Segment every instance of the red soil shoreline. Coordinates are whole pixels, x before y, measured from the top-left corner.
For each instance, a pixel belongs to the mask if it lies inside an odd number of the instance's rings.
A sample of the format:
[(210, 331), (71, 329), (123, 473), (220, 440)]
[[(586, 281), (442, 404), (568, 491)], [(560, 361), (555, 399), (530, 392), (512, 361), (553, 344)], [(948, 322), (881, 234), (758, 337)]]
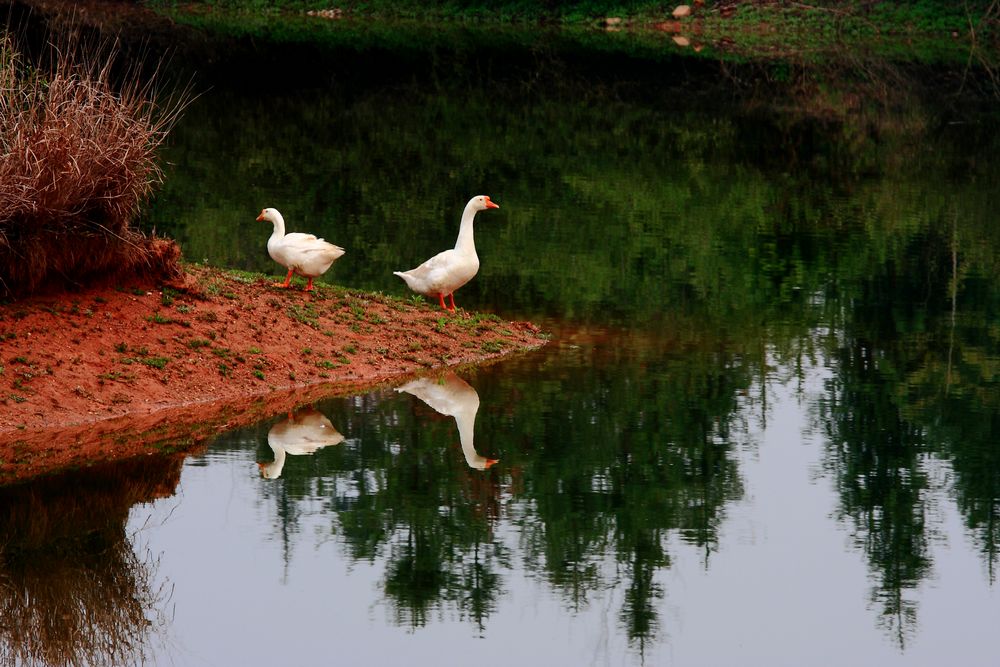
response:
[(320, 284), (314, 294), (274, 288), (267, 279), (188, 265), (183, 280), (167, 285), (135, 283), (20, 300), (0, 307), (0, 484), (76, 465), (195, 445), (222, 430), (257, 421), (327, 396), (354, 393), (428, 369), (482, 362), (544, 345), (546, 340), (534, 325), (465, 312), (447, 313), (428, 303), (393, 298)]

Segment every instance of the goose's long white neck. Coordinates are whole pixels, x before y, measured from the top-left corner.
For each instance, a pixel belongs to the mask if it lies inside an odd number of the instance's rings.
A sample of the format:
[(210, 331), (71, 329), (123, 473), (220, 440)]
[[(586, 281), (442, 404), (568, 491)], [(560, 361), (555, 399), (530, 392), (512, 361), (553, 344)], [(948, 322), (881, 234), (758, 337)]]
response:
[(286, 453), (284, 448), (269, 443), (274, 454), (274, 461), (263, 465), (261, 469), (265, 473), (265, 477), (269, 479), (275, 479), (280, 476), (286, 459)]
[(270, 239), (282, 239), (285, 235), (285, 226), (283, 218), (279, 212), (275, 211), (272, 215), (271, 218), (274, 228)]
[(474, 447), (474, 429), (476, 417), (479, 405), (478, 394), (466, 399), (466, 403), (462, 405), (460, 409), (455, 411), (454, 417), (458, 428), (460, 441), (466, 461), (470, 466), (474, 464), (478, 455)]
[(476, 253), (474, 242), (473, 222), (477, 211), (474, 207), (471, 201), (466, 207), (462, 215), (460, 229), (456, 243), (455, 249), (463, 253), (475, 255)]

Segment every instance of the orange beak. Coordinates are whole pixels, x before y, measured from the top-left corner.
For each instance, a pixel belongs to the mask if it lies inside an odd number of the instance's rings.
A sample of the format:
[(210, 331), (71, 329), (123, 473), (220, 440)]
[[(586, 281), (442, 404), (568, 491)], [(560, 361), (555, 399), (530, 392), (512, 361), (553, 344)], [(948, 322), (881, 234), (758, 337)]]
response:
[(486, 459), (484, 469), (487, 469), (499, 462), (499, 460), (497, 459)]
[(499, 205), (493, 202), (492, 201), (489, 196), (485, 196), (485, 202), (488, 209), (493, 208), (500, 208)]
[(264, 217), (264, 212), (262, 211), (260, 215), (257, 216), (256, 221), (263, 221)]

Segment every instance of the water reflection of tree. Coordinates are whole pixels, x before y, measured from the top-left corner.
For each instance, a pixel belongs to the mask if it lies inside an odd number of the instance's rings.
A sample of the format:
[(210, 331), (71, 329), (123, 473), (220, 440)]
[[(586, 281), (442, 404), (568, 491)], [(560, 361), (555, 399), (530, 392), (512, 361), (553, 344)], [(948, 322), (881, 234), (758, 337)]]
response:
[(181, 458), (145, 457), (138, 461), (112, 464), (24, 484), (0, 488), (0, 619), (0, 664), (93, 665), (139, 664), (145, 661), (152, 641), (162, 633), (166, 622), (163, 591), (153, 587), (155, 561), (137, 555), (124, 530), (131, 505), (173, 493), (180, 474)]
[[(575, 359), (554, 348), (549, 363), (560, 363), (559, 379), (538, 378), (534, 372), (477, 374), (470, 382), (492, 400), (481, 405), (476, 429), (479, 434), (522, 433), (526, 440), (505, 443), (503, 463), (487, 470), (471, 470), (465, 462), (454, 421), (421, 403), (392, 401), (378, 395), (328, 402), (320, 408), (349, 439), (349, 446), (315, 456), (308, 466), (290, 465), (263, 492), (275, 501), (278, 525), (301, 518), (301, 510), (284, 511), (285, 504), (320, 497), (336, 519), (331, 527), (352, 559), (386, 561), (383, 584), (394, 622), (414, 628), (424, 626), (436, 612), (453, 611), (485, 633), (504, 590), (503, 572), (511, 567), (511, 548), (499, 526), (517, 527), (528, 567), (562, 592), (569, 607), (582, 610), (597, 590), (621, 585), (625, 592), (619, 619), (639, 651), (655, 637), (658, 626), (658, 602), (664, 595), (655, 575), (670, 563), (666, 542), (673, 535), (704, 550), (706, 560), (716, 547), (725, 504), (743, 492), (731, 445), (739, 398), (751, 382), (747, 364), (721, 340), (695, 337), (664, 340), (640, 335), (626, 345), (615, 345), (612, 337), (580, 345)], [(565, 391), (565, 385), (601, 387), (597, 394)], [(490, 454), (497, 445), (480, 437), (476, 448)], [(613, 575), (602, 564), (616, 563)]]
[(706, 561), (715, 549), (726, 503), (742, 495), (742, 484), (732, 450), (739, 394), (750, 385), (748, 369), (721, 341), (701, 340), (650, 341), (622, 346), (581, 346), (578, 363), (566, 369), (563, 384), (602, 388), (581, 403), (579, 394), (555, 389), (543, 404), (548, 416), (532, 414), (523, 401), (519, 403), (518, 424), (533, 436), (525, 460), (523, 497), (534, 509), (522, 528), (522, 540), (528, 564), (564, 593), (567, 603), (576, 610), (589, 603), (589, 596), (612, 582), (603, 581), (601, 563), (613, 553), (626, 594), (619, 616), (628, 637), (640, 651), (655, 637), (658, 626), (658, 601), (665, 593), (655, 579), (656, 573), (671, 563), (665, 544), (672, 534), (704, 550)]
[(921, 454), (926, 450), (920, 429), (903, 419), (893, 400), (892, 386), (879, 376), (873, 357), (874, 347), (866, 341), (852, 340), (838, 357), (838, 377), (831, 384), (826, 417), (832, 433), (828, 464), (835, 474), (840, 498), (839, 516), (853, 525), (855, 544), (867, 555), (877, 581), (873, 590), (873, 602), (881, 606), (881, 620), (902, 644), (915, 631), (916, 603), (906, 597), (930, 572), (928, 509), (924, 504), (927, 493), (927, 475), (921, 464)]
[(488, 471), (470, 470), (464, 464), (453, 419), (439, 416), (432, 410), (414, 404), (414, 414), (402, 416), (407, 425), (399, 434), (399, 454), (394, 465), (386, 471), (386, 485), (381, 494), (390, 523), (389, 530), (385, 591), (394, 605), (397, 622), (416, 627), (426, 624), (428, 611), (444, 602), (452, 604), (463, 617), (469, 617), (483, 632), (486, 618), (494, 610), (503, 583), (496, 570), (505, 561), (505, 548), (492, 532), (497, 520), (496, 498), (499, 493), (498, 476)]
[(982, 554), (990, 582), (994, 582), (1000, 549), (1000, 453), (996, 445), (1000, 424), (1000, 385), (998, 381), (997, 351), (1000, 347), (1000, 289), (986, 276), (995, 274), (995, 264), (1000, 255), (983, 254), (983, 246), (973, 245), (980, 252), (961, 252), (957, 244), (950, 246), (939, 239), (940, 253), (951, 252), (951, 260), (943, 256), (938, 263), (941, 267), (930, 277), (939, 292), (932, 302), (926, 322), (916, 331), (907, 331), (899, 340), (893, 354), (908, 363), (895, 365), (901, 370), (889, 376), (895, 383), (894, 394), (901, 397), (903, 415), (923, 428), (930, 449), (937, 455), (949, 461), (954, 475), (951, 489), (960, 511)]
[[(498, 569), (509, 564), (505, 547), (492, 533), (500, 514), (498, 477), (488, 472), (472, 470), (466, 465), (453, 418), (441, 416), (427, 406), (387, 400), (391, 394), (375, 394), (325, 402), (318, 406), (348, 438), (348, 445), (297, 459), (284, 467), (282, 477), (262, 486), (262, 494), (274, 507), (274, 521), (286, 547), (286, 562), (291, 559), (291, 547), (304, 519), (329, 511), (335, 519), (331, 527), (351, 559), (372, 561), (385, 557), (384, 589), (395, 623), (415, 628), (426, 624), (434, 611), (449, 607), (483, 629), (503, 590)], [(220, 446), (244, 446), (247, 440), (263, 441), (267, 424), (225, 440)], [(320, 506), (311, 507), (312, 499), (319, 498)]]
[[(1000, 562), (1000, 450), (997, 446), (997, 435), (1000, 431), (1000, 406), (992, 405), (976, 420), (953, 420), (952, 432), (948, 434), (948, 449), (955, 475), (955, 493), (959, 508), (963, 515), (967, 526), (974, 536), (987, 568), (989, 583), (995, 583)], [(947, 415), (954, 415), (957, 411), (969, 409), (968, 400), (951, 399)]]
[(822, 410), (831, 438), (827, 460), (840, 492), (840, 516), (851, 523), (858, 547), (867, 555), (877, 581), (872, 598), (881, 608), (883, 621), (902, 645), (915, 630), (916, 604), (911, 594), (933, 568), (929, 544), (935, 532), (933, 498), (926, 466), (929, 456), (952, 461), (955, 496), (966, 521), (977, 537), (992, 574), (998, 546), (997, 516), (1000, 499), (1000, 457), (996, 453), (994, 427), (1000, 419), (994, 360), (998, 344), (995, 321), (1000, 291), (982, 276), (997, 260), (972, 244), (962, 246), (957, 239), (962, 232), (951, 214), (921, 229), (921, 233), (896, 240), (897, 245), (868, 271), (839, 285), (841, 302), (851, 304), (842, 321), (843, 337), (832, 358), (836, 371)]

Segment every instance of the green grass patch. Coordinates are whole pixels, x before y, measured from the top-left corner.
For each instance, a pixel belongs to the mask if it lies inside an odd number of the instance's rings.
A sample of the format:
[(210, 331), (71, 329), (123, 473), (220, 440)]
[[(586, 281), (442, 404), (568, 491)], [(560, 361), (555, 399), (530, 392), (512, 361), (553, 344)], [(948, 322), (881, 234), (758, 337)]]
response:
[(119, 371), (113, 371), (104, 373), (98, 375), (98, 379), (102, 385), (105, 381), (120, 381), (128, 383), (135, 380), (135, 374)]
[(176, 324), (187, 327), (190, 327), (190, 323), (183, 320), (176, 320), (168, 316), (164, 315), (158, 311), (145, 319), (155, 324)]
[(169, 359), (165, 357), (140, 357), (137, 361), (142, 364), (153, 368), (162, 369), (169, 363)]
[(311, 303), (306, 303), (301, 305), (292, 304), (287, 307), (286, 312), (292, 319), (308, 326), (319, 329), (319, 315)]
[(268, 278), (263, 273), (246, 271), (235, 269), (226, 269), (222, 271), (225, 276), (239, 283), (248, 285), (253, 284)]
[(490, 353), (496, 353), (502, 351), (504, 345), (503, 341), (497, 340), (492, 340), (490, 341), (483, 341), (480, 346), (480, 348), (483, 352)]

